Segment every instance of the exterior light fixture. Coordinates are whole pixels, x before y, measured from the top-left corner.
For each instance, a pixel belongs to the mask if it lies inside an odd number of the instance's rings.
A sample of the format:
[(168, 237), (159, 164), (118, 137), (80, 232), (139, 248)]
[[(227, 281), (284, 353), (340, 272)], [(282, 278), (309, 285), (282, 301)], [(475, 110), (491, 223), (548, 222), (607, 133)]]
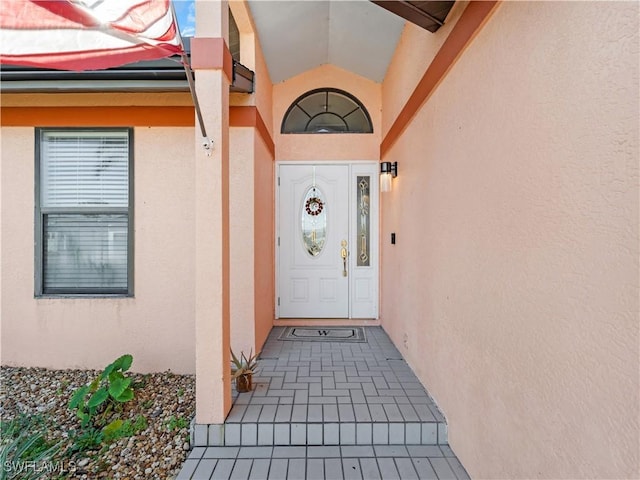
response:
[(396, 177), (398, 170), (398, 166), (397, 162), (380, 162), (380, 192), (386, 192), (391, 191), (392, 187), (391, 179)]

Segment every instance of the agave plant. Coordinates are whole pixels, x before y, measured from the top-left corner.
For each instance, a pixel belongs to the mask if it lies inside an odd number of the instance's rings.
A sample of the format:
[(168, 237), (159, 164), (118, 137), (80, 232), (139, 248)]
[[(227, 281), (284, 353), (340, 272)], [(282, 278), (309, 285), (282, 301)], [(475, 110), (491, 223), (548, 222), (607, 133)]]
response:
[(231, 349), (231, 359), (232, 367), (231, 371), (232, 377), (235, 380), (237, 392), (246, 392), (252, 390), (252, 375), (256, 372), (258, 364), (257, 355), (253, 355), (252, 349), (248, 357), (242, 351), (239, 359)]
[(257, 359), (257, 355), (253, 355), (252, 349), (248, 357), (242, 351), (239, 359), (238, 358), (231, 349), (232, 377), (236, 378), (242, 375), (251, 374), (255, 373), (258, 365)]

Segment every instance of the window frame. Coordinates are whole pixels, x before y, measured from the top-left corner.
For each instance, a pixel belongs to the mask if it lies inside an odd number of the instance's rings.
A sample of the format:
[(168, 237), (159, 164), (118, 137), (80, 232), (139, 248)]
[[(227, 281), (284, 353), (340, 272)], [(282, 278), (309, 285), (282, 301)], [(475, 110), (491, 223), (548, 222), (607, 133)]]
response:
[[(35, 290), (34, 294), (36, 298), (95, 298), (114, 297), (119, 298), (134, 297), (134, 129), (130, 127), (35, 127), (35, 186), (34, 190), (35, 198), (34, 208), (35, 220), (34, 244)], [(42, 178), (41, 172), (42, 158), (41, 160), (43, 134), (51, 132), (126, 132), (128, 136), (128, 204), (126, 212), (128, 218), (127, 225), (127, 287), (126, 292), (48, 292), (44, 292), (44, 216), (48, 214), (75, 214), (79, 213), (94, 214), (124, 214), (126, 209), (119, 207), (107, 207), (90, 209), (79, 207), (56, 207), (42, 208), (41, 204)]]
[[(282, 119), (280, 133), (284, 135), (318, 134), (322, 135), (331, 134), (348, 134), (365, 135), (374, 133), (374, 126), (368, 111), (362, 102), (356, 97), (347, 91), (336, 88), (328, 87), (324, 87), (310, 90), (299, 96), (293, 101), (286, 111)], [(306, 130), (302, 131), (285, 131), (285, 126), (290, 115), (296, 107), (310, 117), (307, 123), (307, 127), (314, 118), (320, 115), (330, 114), (338, 117), (344, 122), (347, 127), (347, 131), (331, 131), (323, 132)], [(346, 115), (343, 116), (335, 112), (330, 111), (326, 111), (311, 115), (299, 106), (300, 102), (309, 97), (319, 93), (324, 93), (328, 94), (332, 93), (340, 95), (353, 102), (357, 107)], [(362, 112), (371, 131), (350, 131), (348, 128), (348, 123), (345, 118), (358, 110)]]

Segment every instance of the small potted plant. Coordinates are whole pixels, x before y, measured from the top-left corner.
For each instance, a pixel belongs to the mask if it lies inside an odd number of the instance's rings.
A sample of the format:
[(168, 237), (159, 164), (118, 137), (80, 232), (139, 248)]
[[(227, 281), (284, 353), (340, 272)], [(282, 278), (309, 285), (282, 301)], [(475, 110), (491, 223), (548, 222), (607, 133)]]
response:
[(232, 350), (231, 353), (232, 361), (231, 359), (232, 367), (231, 373), (235, 383), (237, 392), (241, 393), (252, 391), (252, 375), (256, 372), (257, 364), (257, 355), (253, 355), (251, 351), (248, 357), (242, 351), (240, 358), (237, 357)]

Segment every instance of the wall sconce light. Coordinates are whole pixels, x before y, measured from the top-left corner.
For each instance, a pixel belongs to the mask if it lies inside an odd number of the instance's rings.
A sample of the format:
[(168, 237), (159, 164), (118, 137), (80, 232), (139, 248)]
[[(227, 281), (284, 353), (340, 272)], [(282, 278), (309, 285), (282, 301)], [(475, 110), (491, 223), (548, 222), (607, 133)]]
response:
[(381, 192), (386, 192), (391, 191), (392, 184), (391, 179), (396, 177), (398, 172), (398, 166), (397, 162), (380, 162), (380, 188)]

